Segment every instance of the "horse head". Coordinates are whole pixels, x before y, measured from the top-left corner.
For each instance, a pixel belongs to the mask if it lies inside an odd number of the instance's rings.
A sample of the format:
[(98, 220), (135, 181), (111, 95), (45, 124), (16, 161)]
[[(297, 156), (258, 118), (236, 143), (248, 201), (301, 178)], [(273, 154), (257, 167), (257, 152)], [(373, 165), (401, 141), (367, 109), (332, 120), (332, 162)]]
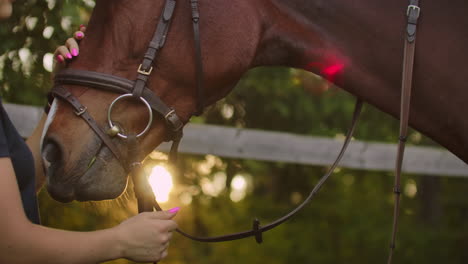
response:
[[(52, 197), (60, 201), (83, 200), (98, 200), (115, 198), (123, 192), (127, 183), (127, 173), (123, 166), (101, 140), (80, 117), (75, 114), (71, 106), (63, 100), (54, 98), (44, 131), (42, 146), (43, 157), (47, 173), (47, 188)], [(137, 78), (137, 71), (155, 31), (164, 6), (164, 1), (146, 1), (142, 0), (122, 1), (100, 0), (96, 5), (88, 25), (87, 36), (80, 44), (80, 54), (68, 68), (103, 73), (131, 80)], [(200, 21), (202, 54), (204, 70), (204, 104), (213, 103), (230, 91), (243, 73), (252, 66), (259, 39), (261, 27), (255, 14), (247, 2), (233, 2), (217, 0), (211, 2), (223, 2), (238, 11), (222, 14), (217, 12), (209, 6), (201, 4), (203, 17)], [(182, 122), (186, 123), (197, 110), (197, 105), (195, 44), (190, 3), (180, 2), (175, 8), (164, 48), (160, 50), (153, 64), (153, 70), (147, 83), (149, 89), (157, 95), (167, 106), (172, 107)], [(107, 113), (111, 103), (120, 94), (94, 89), (81, 85), (63, 85), (67, 90), (79, 100), (103, 131), (108, 130)], [(122, 100), (112, 108), (112, 119), (124, 133), (136, 133), (144, 129), (148, 121), (148, 112), (144, 105), (134, 100)], [(156, 115), (148, 132), (139, 139), (138, 159), (142, 159), (164, 140), (167, 130), (166, 122), (162, 116)], [(116, 137), (112, 139), (119, 152), (126, 153), (126, 141)], [(232, 38), (232, 34), (238, 36), (228, 43), (220, 41)]]

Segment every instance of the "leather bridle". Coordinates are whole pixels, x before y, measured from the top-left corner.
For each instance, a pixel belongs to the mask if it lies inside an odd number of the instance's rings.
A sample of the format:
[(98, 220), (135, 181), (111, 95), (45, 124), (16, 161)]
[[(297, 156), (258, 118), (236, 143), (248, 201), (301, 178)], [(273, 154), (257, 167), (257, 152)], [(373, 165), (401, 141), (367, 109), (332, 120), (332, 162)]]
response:
[[(55, 85), (52, 91), (52, 95), (66, 101), (73, 107), (75, 114), (84, 120), (110, 150), (127, 172), (131, 174), (138, 203), (139, 212), (162, 210), (158, 204), (143, 172), (141, 162), (136, 159), (138, 152), (138, 138), (145, 135), (152, 123), (152, 111), (164, 117), (167, 129), (167, 141), (173, 141), (169, 157), (169, 162), (175, 162), (177, 155), (178, 146), (183, 134), (183, 123), (177, 115), (176, 110), (168, 106), (146, 86), (153, 69), (153, 62), (164, 45), (172, 20), (177, 0), (166, 0), (162, 14), (155, 33), (144, 56), (143, 61), (138, 68), (138, 74), (136, 80), (134, 81), (103, 73), (72, 69), (63, 70), (55, 76)], [(410, 0), (407, 12), (408, 19), (403, 70), (401, 104), (400, 133), (395, 174), (395, 204), (392, 236), (388, 263), (391, 263), (395, 244), (399, 210), (401, 169), (408, 127), (409, 106), (411, 91), (416, 32), (416, 27), (420, 11), (418, 0)], [(313, 197), (337, 167), (349, 144), (362, 108), (362, 100), (358, 98), (354, 110), (351, 126), (347, 134), (342, 148), (336, 160), (302, 203), (289, 213), (273, 222), (262, 226), (258, 219), (254, 219), (251, 230), (221, 236), (209, 237), (198, 237), (177, 229), (179, 233), (191, 239), (202, 242), (217, 242), (235, 240), (253, 236), (259, 244), (263, 241), (262, 234), (288, 220), (303, 208)], [(150, 119), (145, 130), (137, 134), (124, 135), (119, 127), (115, 126), (111, 119), (112, 105), (127, 98), (133, 98), (140, 101), (148, 108)], [(63, 85), (80, 85), (124, 95), (119, 96), (111, 103), (108, 113), (108, 127), (105, 131), (89, 114), (86, 107), (80, 103), (78, 99), (67, 90)], [(197, 114), (201, 113), (204, 107), (203, 94), (203, 85), (204, 75), (201, 54), (198, 0), (190, 0), (192, 15), (192, 20), (195, 43), (195, 57), (197, 97)], [(114, 144), (113, 140), (119, 138), (126, 140), (128, 147), (126, 155), (122, 154)]]

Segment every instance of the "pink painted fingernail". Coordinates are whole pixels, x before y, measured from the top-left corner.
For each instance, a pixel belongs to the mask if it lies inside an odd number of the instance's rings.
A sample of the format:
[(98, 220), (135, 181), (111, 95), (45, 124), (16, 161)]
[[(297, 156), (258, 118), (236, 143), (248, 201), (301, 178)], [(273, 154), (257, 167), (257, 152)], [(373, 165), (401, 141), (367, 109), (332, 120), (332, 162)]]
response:
[(57, 55), (56, 58), (58, 62), (63, 63), (64, 61), (64, 57), (63, 59), (62, 55)]
[(84, 26), (86, 25), (82, 24), (78, 27), (81, 29), (82, 27), (86, 27)]
[(76, 32), (76, 37), (81, 38), (84, 36), (83, 33), (79, 32), (77, 34)]
[(75, 48), (73, 48), (71, 53), (72, 53), (73, 56), (78, 56), (78, 50)]
[(69, 53), (67, 55), (66, 53), (66, 57), (69, 59), (72, 59), (72, 55)]
[(173, 213), (175, 213), (179, 211), (180, 209), (180, 207), (177, 207), (173, 208), (169, 210), (168, 211), (168, 212)]

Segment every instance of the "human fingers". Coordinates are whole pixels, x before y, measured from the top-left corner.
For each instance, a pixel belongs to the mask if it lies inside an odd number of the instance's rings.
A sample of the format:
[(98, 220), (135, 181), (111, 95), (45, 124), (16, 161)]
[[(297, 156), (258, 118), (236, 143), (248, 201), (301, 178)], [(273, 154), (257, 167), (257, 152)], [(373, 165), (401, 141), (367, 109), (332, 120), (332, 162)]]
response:
[[(166, 230), (170, 232), (175, 231), (178, 227), (178, 223), (173, 220), (167, 220), (169, 221), (165, 221), (164, 223), (166, 226)], [(173, 234), (171, 233), (170, 233), (171, 235)]]
[(55, 60), (55, 63), (60, 64), (60, 65), (65, 64), (65, 59), (62, 55), (58, 54), (54, 56)]
[(66, 46), (70, 52), (73, 57), (74, 57), (78, 56), (79, 52), (79, 47), (77, 41), (73, 38), (68, 38), (66, 41)]
[(155, 231), (157, 235), (161, 234), (163, 235), (170, 234), (177, 229), (178, 225), (177, 224), (174, 220), (165, 220), (155, 219), (151, 219), (152, 223), (152, 227), (149, 228), (154, 228)]
[(168, 250), (170, 243), (168, 240), (167, 242), (163, 243), (160, 247), (160, 251), (161, 253), (167, 250)]
[(63, 64), (65, 61), (72, 58), (72, 56), (69, 50), (66, 46), (59, 46), (56, 50), (54, 54), (57, 61)]
[(151, 213), (151, 218), (156, 219), (165, 220), (172, 219), (177, 213), (180, 209), (180, 207), (176, 207), (165, 211), (156, 211)]
[(168, 253), (168, 251), (166, 250), (162, 252), (161, 255), (160, 259), (163, 259), (167, 257)]
[(163, 248), (167, 247), (171, 240), (173, 236), (173, 233), (171, 232), (167, 232), (169, 233), (158, 234), (157, 237), (156, 242), (157, 240), (160, 244), (160, 247)]
[(163, 254), (163, 253), (168, 251), (170, 244), (169, 240), (168, 242), (164, 243), (161, 247), (161, 254)]
[(79, 31), (83, 32), (84, 33), (85, 32), (87, 28), (86, 25), (83, 24), (79, 26)]
[(155, 234), (162, 234), (164, 235), (169, 234), (172, 238), (172, 234), (171, 232), (175, 230), (178, 226), (176, 222), (170, 219), (177, 213), (171, 213), (168, 211), (158, 211), (154, 212), (144, 212), (139, 214), (136, 218), (145, 219), (147, 220), (146, 224), (150, 224), (146, 227), (156, 232)]
[(160, 251), (160, 255), (159, 260), (161, 260), (165, 258), (165, 256), (166, 258), (168, 254), (168, 250), (170, 243), (168, 242), (166, 243), (164, 243), (161, 247)]
[(85, 36), (84, 32), (82, 31), (75, 31), (73, 35), (76, 40), (78, 41), (82, 40)]

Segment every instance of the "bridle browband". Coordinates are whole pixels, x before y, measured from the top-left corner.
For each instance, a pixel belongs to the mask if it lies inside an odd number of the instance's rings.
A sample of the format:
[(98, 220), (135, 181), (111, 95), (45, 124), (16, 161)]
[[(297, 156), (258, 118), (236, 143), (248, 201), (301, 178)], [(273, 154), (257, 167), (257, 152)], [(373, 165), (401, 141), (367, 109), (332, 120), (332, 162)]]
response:
[[(55, 76), (55, 85), (51, 92), (54, 96), (66, 101), (73, 107), (75, 114), (84, 120), (110, 150), (127, 172), (131, 174), (138, 203), (139, 212), (144, 212), (163, 209), (158, 204), (143, 172), (141, 162), (137, 160), (138, 152), (138, 138), (144, 135), (151, 125), (153, 111), (164, 118), (168, 132), (166, 137), (166, 141), (173, 141), (169, 156), (169, 162), (176, 162), (178, 146), (182, 137), (184, 124), (177, 115), (175, 109), (168, 106), (147, 87), (148, 79), (153, 70), (153, 63), (159, 52), (165, 43), (176, 5), (176, 0), (166, 0), (163, 11), (154, 35), (144, 56), (143, 61), (138, 68), (138, 74), (135, 81), (103, 73), (72, 69), (63, 70)], [(395, 201), (393, 227), (388, 264), (392, 262), (398, 223), (399, 204), (401, 191), (400, 184), (402, 163), (408, 127), (410, 98), (411, 92), (416, 33), (416, 27), (420, 12), (419, 0), (409, 0), (410, 3), (407, 10), (408, 19), (403, 68), (401, 105), (400, 132), (395, 173)], [(198, 237), (177, 229), (179, 233), (193, 240), (204, 242), (217, 242), (235, 240), (253, 236), (259, 244), (263, 241), (262, 234), (288, 220), (306, 206), (337, 167), (350, 142), (363, 105), (362, 99), (357, 98), (350, 128), (347, 134), (340, 152), (333, 164), (301, 204), (284, 216), (266, 225), (260, 225), (259, 219), (254, 219), (251, 230), (221, 236), (209, 237)], [(120, 128), (114, 125), (111, 119), (112, 106), (120, 100), (124, 100), (127, 98), (133, 98), (140, 101), (147, 106), (150, 116), (148, 124), (144, 131), (137, 134), (125, 135), (121, 133)], [(78, 85), (120, 94), (110, 105), (108, 113), (108, 122), (109, 128), (105, 132), (89, 114), (86, 107), (80, 103), (78, 99), (67, 90), (63, 85)], [(198, 0), (190, 0), (195, 44), (195, 57), (197, 97), (197, 114), (201, 114), (204, 107), (203, 76), (204, 76), (200, 41)], [(118, 137), (127, 141), (128, 148), (126, 155), (121, 154), (113, 142), (113, 138)]]

